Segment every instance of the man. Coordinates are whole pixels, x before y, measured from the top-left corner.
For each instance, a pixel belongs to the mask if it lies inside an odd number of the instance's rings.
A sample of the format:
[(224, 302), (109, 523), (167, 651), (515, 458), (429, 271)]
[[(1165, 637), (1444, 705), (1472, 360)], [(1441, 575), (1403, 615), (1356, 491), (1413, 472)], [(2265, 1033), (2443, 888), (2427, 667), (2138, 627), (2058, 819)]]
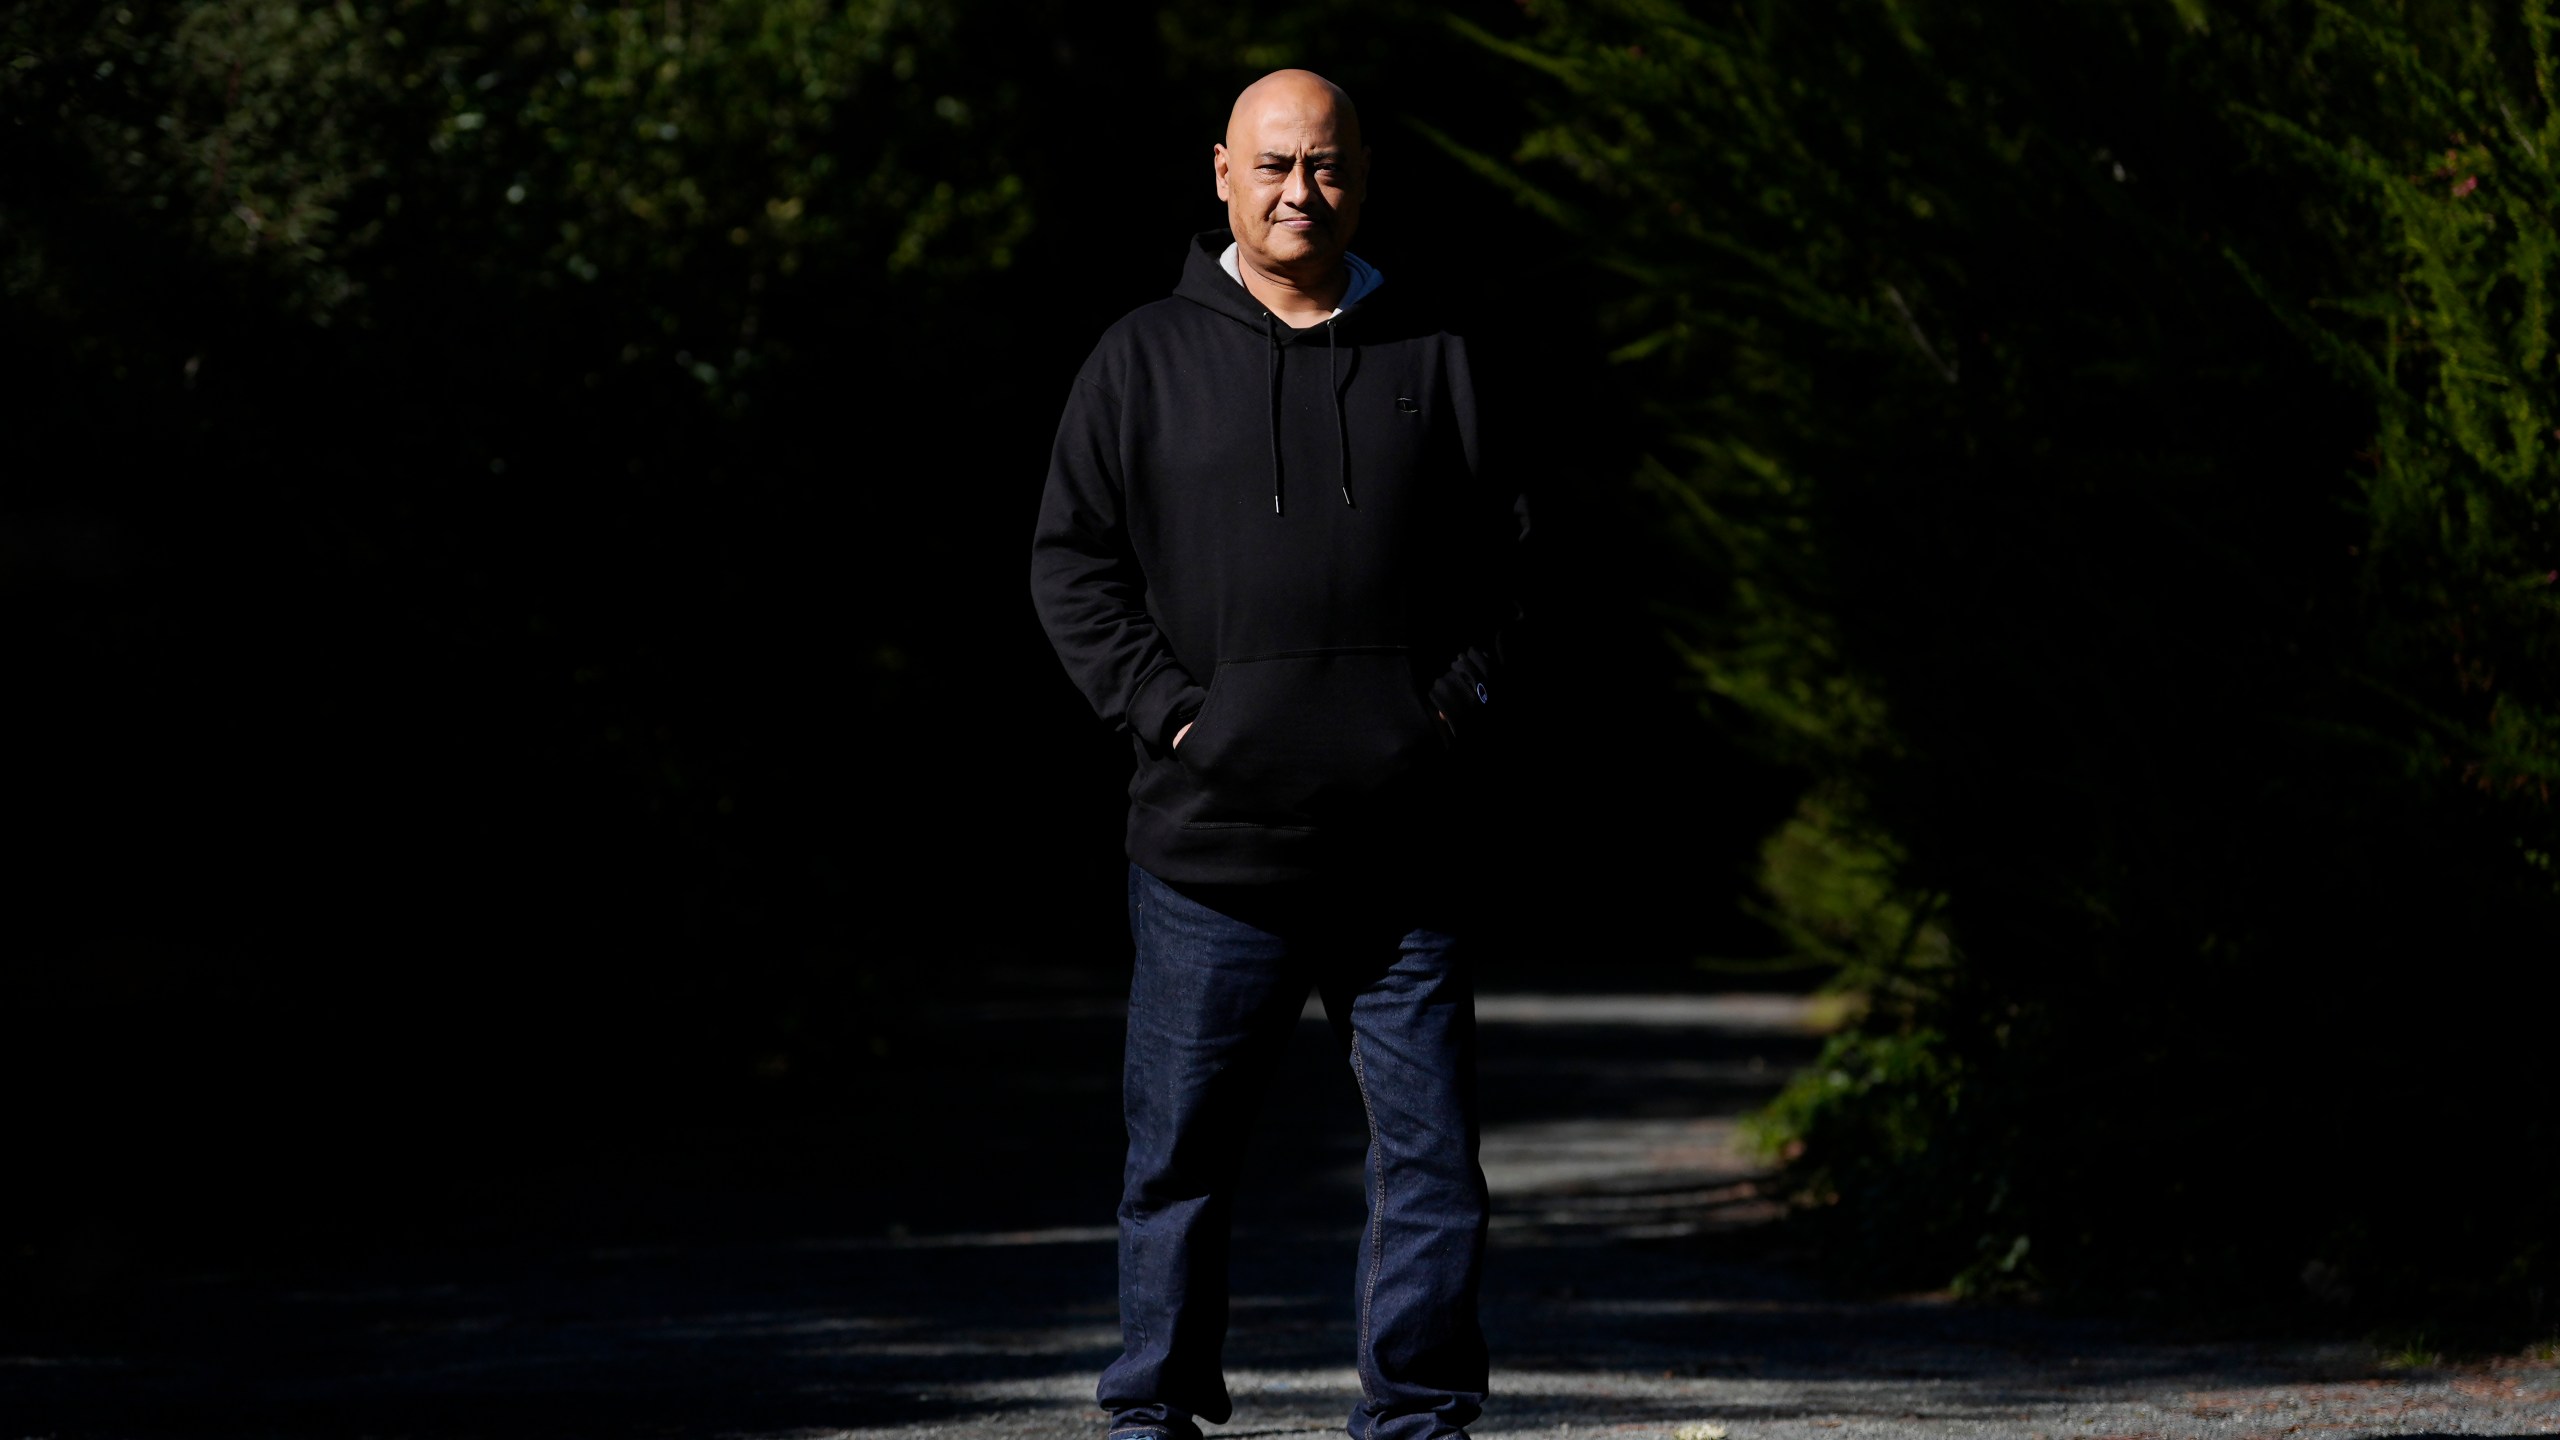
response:
[(1486, 1392), (1487, 1359), (1475, 1312), (1487, 1213), (1474, 1110), (1473, 1012), (1452, 873), (1463, 870), (1474, 759), (1499, 708), (1519, 616), (1509, 579), (1526, 509), (1487, 475), (1467, 348), (1349, 250), (1366, 194), (1370, 161), (1350, 99), (1321, 77), (1294, 69), (1266, 76), (1239, 95), (1212, 164), (1229, 227), (1195, 237), (1176, 291), (1114, 324), (1077, 376), (1054, 447), (1033, 549), (1033, 598), (1067, 671), (1104, 720), (1130, 733), (1136, 761), (1127, 831), (1134, 965), (1123, 1081), (1129, 1144), (1119, 1218), (1123, 1351), (1099, 1383), (1113, 1440), (1191, 1440), (1232, 1413), (1219, 1362), (1227, 1319), (1226, 1234), (1244, 1131), (1312, 984), (1320, 992), (1367, 1111), (1366, 1226), (1353, 1277), (1360, 1400), (1347, 1427), (1356, 1440), (1429, 1440), (1462, 1435)]

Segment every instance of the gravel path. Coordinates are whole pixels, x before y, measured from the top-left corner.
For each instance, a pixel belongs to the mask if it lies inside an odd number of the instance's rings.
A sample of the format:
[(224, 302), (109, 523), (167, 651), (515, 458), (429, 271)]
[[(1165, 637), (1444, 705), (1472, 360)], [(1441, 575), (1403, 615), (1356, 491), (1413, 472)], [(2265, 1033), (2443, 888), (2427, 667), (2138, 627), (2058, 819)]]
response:
[[(702, 1134), (645, 1167), (544, 1180), (522, 1204), (541, 1218), (478, 1241), (394, 1246), (358, 1262), (186, 1276), (154, 1284), (109, 1342), (23, 1333), (0, 1340), (0, 1438), (634, 1436), (1096, 1439), (1092, 1379), (1116, 1349), (1110, 1220), (1117, 1165), (1117, 1006), (1098, 996), (936, 1007), (900, 1030), (901, 1051), (869, 1101), (750, 1133)], [(2207, 1343), (1930, 1297), (1849, 1303), (1823, 1294), (1772, 1244), (1735, 1121), (1813, 1053), (1805, 1002), (1767, 996), (1501, 995), (1484, 999), (1485, 1160), (1498, 1210), (1485, 1299), (1496, 1392), (1477, 1434), (1553, 1439), (1592, 1432), (1680, 1440), (1847, 1440), (1870, 1435), (2058, 1440), (2177, 1436), (2560, 1435), (2560, 1367), (2549, 1356), (2395, 1371), (2355, 1344)], [(1336, 1433), (1351, 1404), (1349, 1289), (1359, 1214), (1358, 1103), (1311, 1016), (1262, 1123), (1238, 1222), (1230, 1377), (1237, 1413), (1214, 1437)], [(806, 1171), (770, 1163), (777, 1151), (833, 1157)]]

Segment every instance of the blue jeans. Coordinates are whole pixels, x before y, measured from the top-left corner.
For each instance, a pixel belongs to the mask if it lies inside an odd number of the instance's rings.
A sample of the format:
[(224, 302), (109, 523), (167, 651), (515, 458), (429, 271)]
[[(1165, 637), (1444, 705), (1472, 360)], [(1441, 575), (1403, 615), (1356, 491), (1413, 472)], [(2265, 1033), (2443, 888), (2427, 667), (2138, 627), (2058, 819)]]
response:
[(1129, 1144), (1119, 1216), (1120, 1307), (1125, 1352), (1104, 1371), (1097, 1394), (1117, 1433), (1153, 1429), (1190, 1436), (1193, 1416), (1223, 1424), (1232, 1412), (1220, 1365), (1228, 1311), (1228, 1226), (1246, 1131), (1312, 985), (1319, 993), (1359, 1088), (1369, 1132), (1364, 1185), (1368, 1215), (1355, 1270), (1356, 1365), (1362, 1395), (1347, 1424), (1353, 1440), (1435, 1440), (1456, 1434), (1480, 1413), (1489, 1365), (1475, 1310), (1488, 1215), (1474, 1094), (1475, 1028), (1471, 985), (1449, 924), (1416, 895), (1307, 886), (1174, 887), (1132, 864), (1128, 898), (1135, 952), (1124, 1069), (1124, 1104)]

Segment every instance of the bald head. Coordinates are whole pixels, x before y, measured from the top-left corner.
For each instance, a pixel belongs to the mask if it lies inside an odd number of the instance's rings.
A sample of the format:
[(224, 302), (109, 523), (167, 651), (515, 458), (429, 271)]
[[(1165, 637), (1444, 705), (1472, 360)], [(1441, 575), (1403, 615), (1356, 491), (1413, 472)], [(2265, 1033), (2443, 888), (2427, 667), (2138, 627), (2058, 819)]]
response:
[(1269, 117), (1285, 119), (1302, 115), (1333, 120), (1347, 144), (1356, 148), (1361, 143), (1357, 110), (1347, 93), (1320, 75), (1301, 69), (1283, 69), (1266, 75), (1240, 91), (1231, 109), (1226, 131), (1226, 144), (1232, 149), (1240, 144), (1239, 133), (1252, 131)]
[[(1225, 203), (1243, 267), (1287, 289), (1338, 296), (1344, 272), (1342, 259), (1356, 227), (1366, 191), (1370, 160), (1352, 101), (1340, 88), (1310, 71), (1274, 71), (1244, 89), (1232, 107), (1224, 142), (1213, 148), (1218, 195)], [(1248, 275), (1247, 288), (1264, 292)]]

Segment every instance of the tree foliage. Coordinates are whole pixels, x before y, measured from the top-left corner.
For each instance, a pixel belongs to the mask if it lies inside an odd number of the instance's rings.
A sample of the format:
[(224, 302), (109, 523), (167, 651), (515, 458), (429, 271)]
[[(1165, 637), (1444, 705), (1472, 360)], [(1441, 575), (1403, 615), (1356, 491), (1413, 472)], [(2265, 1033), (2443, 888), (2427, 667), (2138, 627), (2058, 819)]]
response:
[[(1763, 854), (1772, 919), (1794, 947), (1835, 958), (1867, 1009), (1762, 1122), (1842, 1270), (1872, 1280), (2298, 1298), (2307, 1264), (2327, 1298), (2478, 1306), (2516, 1322), (2551, 1285), (2551, 1057), (2496, 999), (2538, 976), (2560, 931), (2551, 855), (2552, 472), (2548, 28), (2538, 6), (2492, 20), (2451, 6), (1840, 3), (1789, 6), (1610, 0), (1532, 8), (1542, 27), (1526, 42), (1478, 37), (1523, 63), (1539, 117), (1510, 156), (1469, 155), (1614, 275), (1615, 362), (1652, 404), (1641, 483), (1694, 557), (1668, 614), (1709, 720), (1800, 775), (1803, 807)], [(2441, 1164), (2351, 1171), (2348, 1151), (2373, 1132), (2404, 1136)]]
[[(712, 0), (560, 6), (501, 0), (314, 5), (255, 0), (131, 8), (36, 4), (12, 14), (7, 104), (20, 125), (51, 134), (58, 164), (95, 183), (81, 203), (243, 273), (311, 325), (378, 325), (401, 290), (476, 284), (494, 304), (611, 307), (624, 316), (625, 340), (650, 354), (690, 346), (689, 368), (710, 386), (759, 363), (774, 334), (769, 312), (804, 265), (886, 277), (957, 276), (1009, 264), (1030, 218), (1006, 140), (1012, 89), (966, 69), (960, 11), (893, 0), (846, 5)], [(11, 294), (86, 315), (95, 298), (69, 290), (81, 268), (47, 253), (79, 242), (61, 210), (22, 204), (13, 216)]]
[(2259, 288), (2356, 391), (2374, 398), (2379, 419), (2358, 487), (2377, 655), (2369, 677), (2410, 709), (2414, 762), (2507, 801), (2531, 853), (2548, 855), (2554, 779), (2560, 779), (2560, 569), (2560, 404), (2554, 404), (2554, 285), (2559, 285), (2560, 113), (2552, 82), (2553, 18), (2538, 0), (2526, 0), (2509, 13), (2323, 7), (2311, 42), (2321, 76), (2351, 93), (2300, 116), (2244, 103), (2234, 110), (2281, 140), (2306, 180), (2333, 188), (2333, 229), (2380, 241), (2344, 258), (2350, 288), (2328, 295), (2287, 292), (2263, 278)]
[[(41, 0), (0, 13), (0, 311), (14, 343), (0, 365), (12, 454), (0, 539), (8, 645), (36, 678), (7, 738), (30, 778), (14, 803), (43, 848), (0, 1007), (11, 1074), (65, 1088), (26, 1140), (28, 1164), (78, 1176), (9, 1233), (42, 1240), (126, 1211), (133, 1155), (241, 1172), (265, 1199), (166, 1217), (166, 1228), (328, 1228), (410, 1153), (481, 1158), (707, 1102), (761, 1071), (858, 1069), (875, 1026), (865, 1002), (914, 935), (871, 904), (850, 813), (917, 809), (872, 753), (939, 701), (925, 608), (882, 602), (909, 577), (844, 558), (911, 511), (869, 427), (935, 422), (933, 385), (957, 344), (915, 318), (1014, 275), (1029, 225), (1021, 88), (1043, 76), (1003, 16), (911, 2), (550, 4), (513, 0), (77, 5)], [(947, 557), (962, 539), (916, 526), (909, 554)]]

